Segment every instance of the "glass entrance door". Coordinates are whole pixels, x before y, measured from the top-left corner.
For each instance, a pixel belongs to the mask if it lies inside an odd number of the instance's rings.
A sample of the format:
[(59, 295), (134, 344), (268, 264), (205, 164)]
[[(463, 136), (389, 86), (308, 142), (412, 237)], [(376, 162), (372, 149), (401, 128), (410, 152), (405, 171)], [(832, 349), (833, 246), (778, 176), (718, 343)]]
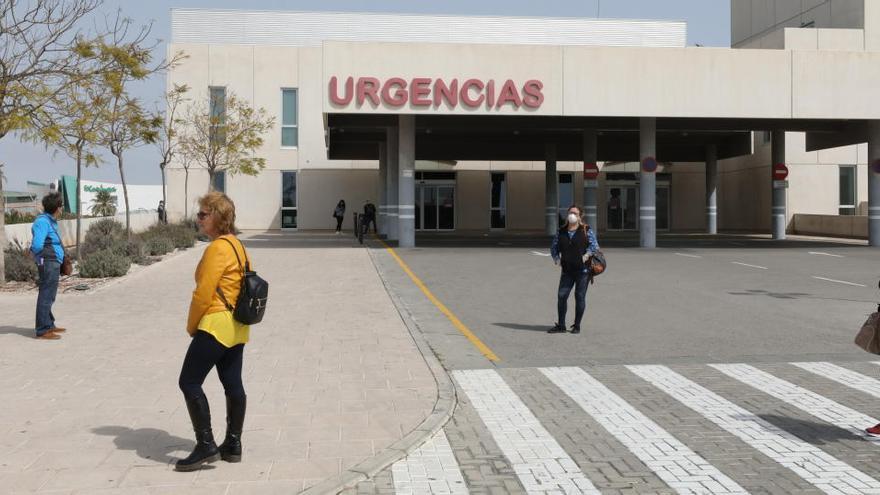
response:
[(420, 183), (416, 186), (416, 213), (415, 224), (416, 230), (424, 231), (455, 230), (455, 185)]
[(609, 186), (609, 196), (607, 201), (608, 219), (608, 230), (617, 231), (638, 230), (638, 189), (635, 185)]

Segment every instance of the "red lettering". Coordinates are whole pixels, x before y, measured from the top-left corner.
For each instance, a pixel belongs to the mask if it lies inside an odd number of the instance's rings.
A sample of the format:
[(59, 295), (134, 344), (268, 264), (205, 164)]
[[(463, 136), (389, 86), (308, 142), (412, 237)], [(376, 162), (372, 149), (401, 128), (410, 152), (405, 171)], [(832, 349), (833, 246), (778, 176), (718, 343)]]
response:
[(431, 90), (430, 86), (431, 80), (430, 78), (415, 78), (411, 80), (410, 89), (410, 101), (413, 106), (431, 106), (431, 100), (429, 97)]
[(468, 79), (462, 84), (460, 92), (460, 99), (464, 105), (471, 107), (477, 107), (481, 105), (486, 98), (481, 93), (477, 99), (471, 99), (470, 90), (472, 87), (481, 92), (485, 87), (483, 82), (477, 79)]
[(345, 87), (345, 94), (342, 98), (338, 96), (338, 80), (336, 76), (330, 78), (329, 87), (329, 91), (331, 100), (334, 104), (341, 105), (347, 105), (351, 102), (353, 94), (353, 78), (349, 76), (346, 80)]
[(378, 92), (380, 83), (378, 79), (373, 77), (360, 77), (357, 82), (357, 102), (358, 106), (362, 106), (366, 98), (368, 97), (374, 106), (379, 106), (380, 102)]
[(531, 108), (536, 108), (540, 107), (544, 100), (544, 95), (542, 94), (543, 84), (540, 80), (530, 80), (525, 83), (523, 90), (524, 95), (522, 101), (525, 106)]
[[(404, 106), (408, 99), (408, 94), (406, 90), (407, 84), (405, 80), (401, 78), (395, 77), (387, 80), (382, 88), (382, 100), (387, 104), (391, 106), (398, 107)], [(397, 88), (392, 96), (391, 92), (394, 87), (398, 87)]]
[(505, 82), (501, 90), (498, 100), (496, 108), (501, 108), (505, 103), (512, 102), (515, 108), (519, 108), (522, 104), (518, 89), (512, 80), (508, 79)]
[(494, 79), (488, 81), (486, 88), (486, 106), (491, 109), (495, 104), (495, 83)]
[(449, 107), (454, 108), (458, 105), (458, 79), (453, 79), (448, 87), (442, 79), (437, 79), (434, 84), (433, 95), (434, 108), (439, 107), (444, 99)]

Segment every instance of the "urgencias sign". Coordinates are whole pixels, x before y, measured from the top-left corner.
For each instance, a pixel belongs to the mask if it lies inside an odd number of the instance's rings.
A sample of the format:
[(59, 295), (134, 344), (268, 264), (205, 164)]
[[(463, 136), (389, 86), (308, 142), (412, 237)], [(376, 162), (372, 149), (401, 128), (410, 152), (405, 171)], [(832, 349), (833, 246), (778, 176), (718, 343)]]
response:
[(510, 79), (498, 83), (494, 80), (468, 79), (461, 81), (457, 79), (445, 80), (441, 78), (424, 78), (418, 77), (408, 80), (398, 77), (393, 77), (382, 81), (374, 77), (346, 77), (344, 87), (340, 88), (339, 78), (332, 76), (329, 82), (329, 94), (331, 102), (340, 106), (348, 106), (354, 101), (359, 108), (367, 102), (378, 108), (382, 104), (392, 107), (402, 107), (408, 104), (415, 107), (439, 107), (444, 104), (451, 108), (461, 106), (471, 108), (483, 107), (500, 109), (506, 105), (516, 108), (525, 107), (535, 109), (540, 107), (544, 100), (543, 83), (539, 80), (529, 80), (519, 85)]

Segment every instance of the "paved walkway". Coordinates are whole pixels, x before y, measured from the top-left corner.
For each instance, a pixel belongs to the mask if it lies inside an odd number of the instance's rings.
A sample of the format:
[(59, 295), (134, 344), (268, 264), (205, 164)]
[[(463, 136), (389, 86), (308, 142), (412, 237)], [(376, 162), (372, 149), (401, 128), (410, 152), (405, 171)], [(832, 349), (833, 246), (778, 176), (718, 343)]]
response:
[[(366, 250), (353, 245), (349, 237), (268, 234), (254, 237), (247, 245), (258, 269), (271, 283), (270, 305), (263, 323), (252, 328), (252, 340), (245, 350), (244, 380), (249, 400), (244, 436), (244, 463), (219, 463), (195, 473), (175, 473), (173, 463), (193, 448), (191, 425), (176, 381), (189, 340), (184, 329), (193, 273), (203, 247), (195, 248), (91, 294), (60, 294), (54, 310), (59, 324), (70, 329), (60, 341), (39, 341), (32, 338), (35, 295), (0, 294), (0, 383), (0, 493), (63, 493), (186, 494), (296, 493), (376, 455), (417, 427), (431, 412), (438, 397), (435, 380), (379, 279)], [(213, 373), (205, 385), (213, 410), (215, 435), (221, 438), (225, 430), (223, 389)]]

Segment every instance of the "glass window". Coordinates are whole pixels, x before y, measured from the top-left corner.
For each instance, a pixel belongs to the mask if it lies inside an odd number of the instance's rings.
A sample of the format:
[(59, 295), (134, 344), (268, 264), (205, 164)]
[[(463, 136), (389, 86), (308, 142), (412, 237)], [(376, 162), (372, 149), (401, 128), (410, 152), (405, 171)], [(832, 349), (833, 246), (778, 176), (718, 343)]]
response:
[(297, 89), (282, 89), (282, 119), (281, 134), (282, 146), (287, 147), (296, 147), (298, 144), (298, 124), (297, 101)]
[(293, 228), (297, 228), (297, 195), (296, 172), (290, 171), (282, 171), (282, 197), (281, 220), (281, 229)]
[(491, 222), (490, 227), (493, 229), (502, 229), (506, 228), (506, 175), (503, 173), (491, 173), (491, 189), (490, 210)]
[(226, 184), (225, 179), (226, 176), (225, 171), (218, 171), (214, 173), (212, 184), (214, 192), (215, 191), (226, 193), (226, 189), (225, 184)]
[(856, 167), (852, 165), (841, 165), (839, 168), (839, 215), (855, 215), (857, 203), (856, 192)]
[(211, 121), (210, 126), (210, 138), (213, 143), (221, 143), (225, 141), (225, 136), (223, 132), (223, 126), (225, 122), (226, 87), (209, 87), (209, 110)]

